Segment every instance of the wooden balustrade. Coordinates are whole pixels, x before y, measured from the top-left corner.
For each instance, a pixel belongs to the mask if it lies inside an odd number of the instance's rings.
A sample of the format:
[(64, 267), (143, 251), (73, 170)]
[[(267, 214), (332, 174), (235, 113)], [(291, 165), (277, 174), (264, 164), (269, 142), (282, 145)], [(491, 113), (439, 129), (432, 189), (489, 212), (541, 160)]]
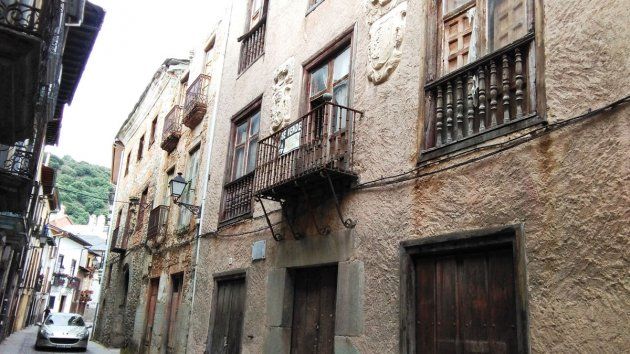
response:
[(240, 73), (244, 71), (256, 61), (264, 53), (264, 49), (266, 22), (266, 17), (263, 17), (252, 29), (238, 39), (241, 44), (241, 49), (238, 72)]
[(223, 203), (220, 223), (225, 223), (245, 215), (251, 214), (252, 210), (252, 189), (254, 177), (254, 173), (252, 172), (233, 181), (228, 183), (224, 187)]
[(161, 205), (151, 210), (149, 217), (147, 232), (147, 240), (155, 240), (157, 237), (166, 233), (167, 224), (169, 207), (164, 205)]
[(182, 132), (181, 131), (182, 107), (177, 105), (176, 104), (169, 112), (164, 119), (164, 123), (162, 137), (161, 148), (169, 153), (173, 151), (176, 147), (178, 142), (181, 137)]
[(255, 171), (254, 193), (259, 194), (264, 191), (286, 183), (302, 176), (325, 169), (351, 173), (353, 162), (354, 126), (355, 118), (363, 116), (363, 112), (328, 102), (316, 108), (281, 130), (259, 141), (258, 146), (257, 164)]
[(427, 99), (427, 136), (426, 149), (438, 148), (517, 121), (534, 113), (534, 86), (528, 76), (529, 54), (534, 36), (528, 36), (515, 43), (463, 67), (425, 86), (425, 95)]
[(208, 91), (210, 83), (210, 76), (202, 74), (200, 74), (187, 89), (186, 94), (185, 102), (183, 110), (183, 118), (182, 123), (186, 126), (191, 129), (195, 128), (202, 120), (207, 110), (208, 100)]

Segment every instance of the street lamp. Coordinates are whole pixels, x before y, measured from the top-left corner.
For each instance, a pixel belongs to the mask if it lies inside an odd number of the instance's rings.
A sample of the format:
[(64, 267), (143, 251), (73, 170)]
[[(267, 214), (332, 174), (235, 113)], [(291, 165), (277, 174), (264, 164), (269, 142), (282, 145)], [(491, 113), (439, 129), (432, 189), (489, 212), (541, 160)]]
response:
[(189, 184), (182, 176), (180, 171), (169, 183), (172, 198), (174, 203), (179, 206), (183, 207), (190, 211), (196, 218), (200, 217), (201, 213), (201, 206), (198, 206), (178, 201), (182, 195), (185, 189)]

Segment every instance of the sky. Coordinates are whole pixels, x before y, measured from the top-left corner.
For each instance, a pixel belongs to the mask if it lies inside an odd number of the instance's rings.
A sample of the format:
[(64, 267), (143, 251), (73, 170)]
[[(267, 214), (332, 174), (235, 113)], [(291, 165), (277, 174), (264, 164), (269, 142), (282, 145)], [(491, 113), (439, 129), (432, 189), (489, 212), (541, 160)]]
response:
[(209, 36), (213, 25), (218, 19), (218, 4), (224, 0), (89, 0), (106, 10), (105, 19), (71, 105), (65, 108), (58, 147), (48, 148), (53, 154), (61, 156), (69, 155), (75, 159), (111, 168), (112, 145), (116, 134), (154, 74), (167, 57), (188, 58), (190, 51)]

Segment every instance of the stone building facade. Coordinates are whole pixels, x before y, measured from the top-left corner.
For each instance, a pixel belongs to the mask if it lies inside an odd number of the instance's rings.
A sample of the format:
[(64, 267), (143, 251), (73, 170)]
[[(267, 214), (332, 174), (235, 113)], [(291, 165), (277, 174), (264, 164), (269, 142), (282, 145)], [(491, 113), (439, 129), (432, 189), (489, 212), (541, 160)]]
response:
[[(552, 1), (307, 1), (271, 0), (264, 5), (264, 53), (243, 70), (242, 59), (253, 28), (251, 1), (232, 2), (216, 129), (207, 193), (196, 284), (198, 294), (193, 305), (188, 352), (216, 352), (224, 340), (245, 353), (327, 352), (332, 347), (336, 353), (383, 353), (427, 351), (435, 344), (440, 352), (456, 346), (461, 350), (538, 352), (623, 351), (628, 348), (628, 323), (616, 314), (624, 313), (629, 294), (623, 282), (628, 253), (623, 225), (628, 217), (628, 89), (627, 35), (612, 29), (628, 27), (616, 14), (628, 14), (629, 8), (620, 2)], [(278, 204), (262, 199), (275, 232), (285, 237), (275, 242), (260, 204), (252, 200), (252, 211), (239, 220), (225, 220), (226, 199), (232, 178), (226, 162), (235, 164), (233, 135), (244, 110), (260, 99), (260, 140), (306, 114), (313, 105), (312, 76), (347, 49), (351, 51), (348, 98), (343, 104), (362, 112), (354, 117), (353, 172), (358, 178), (349, 189), (338, 188), (341, 215), (357, 223), (347, 228), (338, 219), (334, 199), (326, 185), (309, 193), (311, 207), (301, 198), (296, 212), (287, 204), (288, 217), (282, 215)], [(325, 288), (309, 270), (324, 275), (331, 264), (336, 275), (334, 323), (322, 339), (323, 318), (309, 328), (303, 318), (303, 277), (314, 277), (313, 283)], [(275, 170), (264, 169), (269, 156), (258, 156), (254, 181), (295, 169), (310, 155), (306, 125), (302, 125), (300, 155), (291, 164), (276, 159)], [(243, 323), (241, 331), (224, 330), (223, 291), (236, 288), (234, 277), (243, 279), (242, 311), (226, 317)], [(456, 308), (463, 321), (455, 323), (460, 333), (430, 326), (438, 321), (456, 322), (453, 312), (436, 313), (457, 295), (466, 300)], [(500, 339), (483, 328), (502, 325), (490, 317), (502, 311), (509, 317), (511, 332)], [(260, 195), (281, 195), (281, 188), (294, 189), (299, 196), (301, 179), (294, 174)], [(251, 260), (254, 243), (265, 241), (265, 260)], [(620, 100), (617, 106), (577, 121), (572, 118)], [(508, 25), (499, 21), (506, 4), (514, 7)], [(485, 280), (502, 279), (485, 290), (477, 288)], [(423, 289), (443, 299), (432, 304)], [(321, 236), (316, 226), (330, 226), (330, 233)], [(478, 126), (480, 114), (485, 114), (485, 131)], [(443, 337), (421, 335), (434, 329)], [(331, 296), (307, 290), (322, 300)], [(302, 236), (295, 240), (289, 225)], [(337, 102), (336, 87), (329, 91)], [(280, 146), (273, 157), (285, 153)], [(258, 153), (269, 154), (262, 146)]]
[(193, 258), (198, 232), (199, 213), (173, 202), (169, 182), (179, 174), (189, 183), (177, 202), (194, 206), (203, 204), (202, 191), (208, 171), (206, 165), (208, 142), (216, 98), (221, 57), (217, 42), (224, 40), (219, 31), (214, 31), (197, 49), (191, 60), (167, 59), (159, 69), (118, 134), (113, 149), (112, 182), (116, 184), (116, 191), (109, 251), (105, 267), (103, 295), (95, 336), (99, 341), (117, 347), (124, 347), (136, 352), (177, 352), (186, 348), (192, 291)]
[[(623, 2), (515, 0), (461, 1), (382, 0), (366, 1), (308, 0), (228, 1), (220, 28), (225, 33), (216, 80), (216, 114), (202, 120), (208, 122), (201, 193), (194, 196), (202, 206), (198, 236), (182, 254), (184, 298), (181, 308), (190, 311), (180, 337), (188, 339), (174, 351), (194, 353), (395, 353), (461, 351), (484, 352), (622, 352), (630, 346), (625, 317), (629, 295), (625, 281), (628, 253), (625, 224), (628, 217), (629, 83), (628, 36), (624, 20), (630, 10)], [(169, 301), (167, 272), (153, 272), (154, 264), (164, 264), (170, 258), (154, 254), (134, 269), (128, 316), (136, 315), (131, 346), (141, 345), (151, 277), (160, 275), (157, 301)], [(106, 343), (117, 320), (97, 329)], [(167, 349), (154, 341), (162, 332), (154, 332), (151, 345), (157, 353)], [(164, 157), (158, 172), (169, 168)], [(117, 255), (108, 257), (108, 264), (115, 264)], [(110, 275), (113, 283), (123, 275)]]

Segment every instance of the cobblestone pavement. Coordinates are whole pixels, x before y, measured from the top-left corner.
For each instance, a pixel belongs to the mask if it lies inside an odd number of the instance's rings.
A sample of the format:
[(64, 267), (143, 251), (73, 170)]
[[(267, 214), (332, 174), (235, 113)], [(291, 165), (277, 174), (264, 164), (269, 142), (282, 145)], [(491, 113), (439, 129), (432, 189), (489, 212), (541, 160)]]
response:
[[(13, 333), (0, 344), (0, 353), (5, 354), (43, 353), (44, 351), (36, 351), (34, 347), (37, 331), (39, 327), (35, 326), (31, 326), (19, 331)], [(90, 341), (87, 349), (87, 353), (114, 354), (120, 353), (120, 349), (108, 349), (96, 342)], [(67, 351), (50, 349), (45, 352), (50, 353), (67, 353)]]

